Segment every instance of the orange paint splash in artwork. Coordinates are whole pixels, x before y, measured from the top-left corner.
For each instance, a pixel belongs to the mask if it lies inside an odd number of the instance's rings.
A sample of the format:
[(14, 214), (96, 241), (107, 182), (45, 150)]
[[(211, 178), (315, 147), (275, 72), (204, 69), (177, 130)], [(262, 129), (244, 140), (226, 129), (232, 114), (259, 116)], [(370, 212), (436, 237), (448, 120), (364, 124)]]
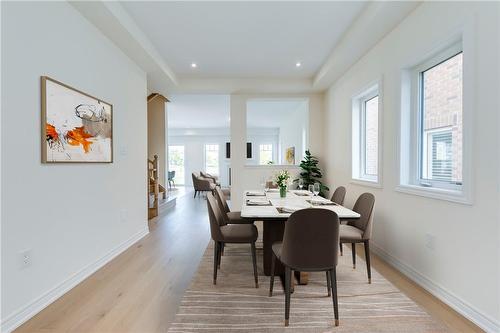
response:
[(85, 153), (88, 153), (90, 149), (91, 141), (87, 140), (89, 138), (93, 138), (91, 137), (93, 136), (86, 132), (85, 131), (83, 126), (79, 127), (77, 127), (72, 130), (68, 131), (66, 135), (68, 143), (73, 146), (77, 146), (82, 145)]
[(56, 130), (55, 126), (52, 125), (48, 123), (46, 125), (46, 132), (47, 140), (57, 141), (59, 140), (59, 136)]

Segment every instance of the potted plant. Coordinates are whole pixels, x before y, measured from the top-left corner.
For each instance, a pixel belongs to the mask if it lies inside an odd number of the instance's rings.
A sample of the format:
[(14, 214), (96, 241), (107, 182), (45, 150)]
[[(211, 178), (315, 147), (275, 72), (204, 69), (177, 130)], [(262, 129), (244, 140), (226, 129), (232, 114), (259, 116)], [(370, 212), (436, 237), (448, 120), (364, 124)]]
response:
[(279, 188), (280, 192), (280, 197), (284, 198), (285, 197), (286, 197), (287, 188), (290, 177), (290, 173), (286, 170), (281, 170), (276, 176), (276, 177), (275, 181)]
[[(314, 185), (314, 183), (320, 183), (320, 191), (319, 196), (325, 196), (325, 191), (329, 191), (329, 189), (325, 184), (324, 186), (320, 180), (318, 180), (322, 178), (322, 174), (320, 169), (318, 166), (319, 162), (317, 158), (312, 155), (309, 150), (306, 150), (304, 159), (300, 162), (300, 167), (302, 170), (300, 173), (300, 179), (302, 179), (305, 187), (307, 189), (309, 185)], [(295, 179), (294, 181), (298, 181), (299, 179)]]

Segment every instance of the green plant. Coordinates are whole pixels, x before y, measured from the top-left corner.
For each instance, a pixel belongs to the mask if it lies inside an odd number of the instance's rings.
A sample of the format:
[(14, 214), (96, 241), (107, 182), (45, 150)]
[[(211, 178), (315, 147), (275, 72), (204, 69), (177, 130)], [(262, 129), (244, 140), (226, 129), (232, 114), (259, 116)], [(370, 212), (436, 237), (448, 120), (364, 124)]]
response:
[(276, 175), (276, 179), (275, 181), (279, 188), (286, 188), (288, 184), (288, 182), (291, 176), (287, 170), (282, 170)]
[[(300, 173), (300, 178), (303, 180), (305, 188), (307, 189), (309, 185), (313, 185), (315, 183), (320, 183), (320, 191), (319, 195), (323, 196), (325, 195), (325, 191), (329, 191), (329, 188), (320, 181), (322, 174), (320, 169), (318, 165), (319, 162), (317, 158), (311, 154), (309, 150), (305, 150), (305, 156), (301, 162), (299, 167), (303, 170)], [(296, 179), (293, 181), (297, 181), (300, 179)]]

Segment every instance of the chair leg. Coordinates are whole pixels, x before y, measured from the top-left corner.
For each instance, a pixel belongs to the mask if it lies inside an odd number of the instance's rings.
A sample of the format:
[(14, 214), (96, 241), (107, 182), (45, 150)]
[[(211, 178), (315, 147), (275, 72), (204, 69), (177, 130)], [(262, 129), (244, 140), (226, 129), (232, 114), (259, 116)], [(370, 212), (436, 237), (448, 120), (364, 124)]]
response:
[(328, 292), (328, 295), (330, 298), (331, 294), (331, 283), (330, 272), (328, 271), (326, 271), (327, 288)]
[(198, 191), (195, 190), (194, 195), (194, 197), (195, 199)]
[(216, 285), (217, 275), (218, 257), (218, 251), (219, 245), (218, 247), (218, 242), (214, 241), (214, 259), (213, 276), (213, 284)]
[(343, 247), (342, 243), (339, 243), (340, 253), (341, 256), (343, 256)]
[(333, 305), (334, 310), (335, 326), (339, 326), (338, 302), (337, 288), (336, 267), (334, 267), (330, 272), (331, 286)]
[(224, 243), (220, 242), (219, 241), (218, 250), (218, 269), (220, 269), (221, 263), (221, 256), (223, 249)]
[(252, 256), (253, 264), (254, 277), (255, 283), (255, 287), (257, 288), (259, 287), (258, 280), (257, 268), (256, 255), (256, 251), (255, 242), (252, 242), (251, 245)]
[(371, 270), (370, 259), (369, 240), (366, 240), (365, 242), (364, 240), (365, 258), (365, 262), (366, 260), (368, 279), (368, 283), (371, 284)]
[(289, 322), (290, 304), (291, 284), (291, 268), (286, 266), (285, 271), (285, 326), (289, 326)]
[(221, 256), (224, 256), (225, 243), (222, 243), (221, 252)]
[(356, 267), (356, 250), (355, 243), (351, 243), (352, 253), (352, 255), (353, 269), (357, 268)]
[(270, 282), (269, 297), (272, 297), (273, 291), (274, 281), (275, 265), (276, 257), (273, 252), (272, 256), (271, 271)]

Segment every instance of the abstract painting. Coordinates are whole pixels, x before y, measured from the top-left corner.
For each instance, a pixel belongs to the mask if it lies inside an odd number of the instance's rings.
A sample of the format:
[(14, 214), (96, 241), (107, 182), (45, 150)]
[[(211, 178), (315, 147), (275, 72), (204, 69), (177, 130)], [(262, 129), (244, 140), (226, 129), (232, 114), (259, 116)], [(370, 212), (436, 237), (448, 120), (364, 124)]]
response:
[(42, 113), (42, 162), (46, 163), (69, 162), (112, 163), (113, 159), (112, 126), (112, 105), (43, 75), (41, 79)]
[(287, 164), (294, 165), (295, 163), (295, 147), (290, 147), (286, 149), (286, 153), (285, 157)]

